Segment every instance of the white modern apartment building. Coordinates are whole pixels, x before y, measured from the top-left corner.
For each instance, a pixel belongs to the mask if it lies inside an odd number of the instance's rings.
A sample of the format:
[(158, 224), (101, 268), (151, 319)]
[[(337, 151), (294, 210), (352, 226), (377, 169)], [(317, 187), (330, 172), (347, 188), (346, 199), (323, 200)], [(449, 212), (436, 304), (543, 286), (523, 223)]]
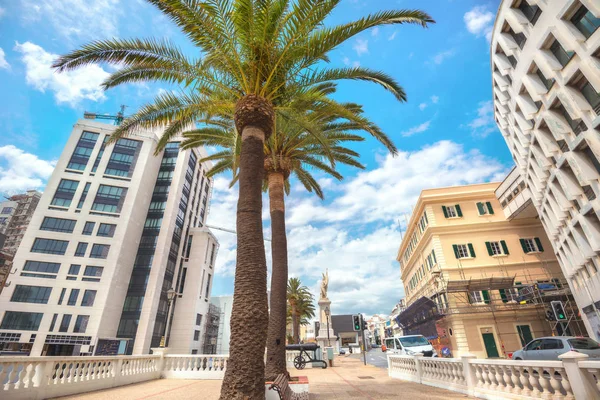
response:
[(0, 297), (0, 350), (22, 351), (31, 355), (70, 355), (147, 354), (152, 347), (158, 347), (165, 333), (169, 307), (167, 292), (172, 287), (177, 293), (171, 307), (170, 342), (178, 353), (200, 352), (203, 316), (208, 308), (218, 242), (205, 226), (212, 183), (205, 175), (208, 166), (198, 164), (204, 149), (180, 151), (177, 140), (169, 143), (164, 151), (154, 156), (158, 135), (153, 132), (141, 132), (111, 144), (106, 143), (115, 126), (88, 120), (79, 120), (75, 125), (14, 258), (12, 272)]
[(530, 190), (531, 198), (551, 242), (564, 274), (568, 279), (590, 336), (600, 337), (600, 143), (600, 12), (600, 2), (596, 0), (502, 0), (493, 30), (491, 45), (491, 61), (495, 117), (520, 173), (526, 184), (522, 189)]

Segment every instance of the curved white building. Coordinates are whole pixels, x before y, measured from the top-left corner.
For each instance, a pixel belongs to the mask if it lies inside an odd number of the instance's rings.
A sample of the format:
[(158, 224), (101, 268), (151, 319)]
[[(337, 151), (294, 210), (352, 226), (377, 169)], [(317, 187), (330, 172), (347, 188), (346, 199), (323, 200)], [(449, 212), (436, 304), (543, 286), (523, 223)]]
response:
[(566, 277), (568, 278), (590, 336), (600, 338), (600, 95), (600, 0), (502, 0), (494, 26), (491, 47), (491, 60), (495, 119), (504, 137), (519, 171), (530, 190), (532, 199)]

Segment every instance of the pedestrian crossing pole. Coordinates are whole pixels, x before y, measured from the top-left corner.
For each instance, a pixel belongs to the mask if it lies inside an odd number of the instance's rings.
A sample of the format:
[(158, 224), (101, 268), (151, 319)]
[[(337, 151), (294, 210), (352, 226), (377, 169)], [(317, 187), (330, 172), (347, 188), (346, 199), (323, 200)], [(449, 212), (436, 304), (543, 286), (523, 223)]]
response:
[(364, 365), (367, 365), (366, 357), (366, 353), (367, 349), (365, 337), (365, 323), (363, 314), (360, 314), (361, 322), (362, 339), (363, 349), (363, 355)]

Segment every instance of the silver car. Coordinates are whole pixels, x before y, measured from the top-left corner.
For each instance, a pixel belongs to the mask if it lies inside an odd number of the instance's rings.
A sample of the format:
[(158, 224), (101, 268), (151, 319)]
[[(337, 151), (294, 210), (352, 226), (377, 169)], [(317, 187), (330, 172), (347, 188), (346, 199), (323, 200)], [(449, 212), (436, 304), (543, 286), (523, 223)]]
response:
[(562, 336), (558, 337), (547, 337), (537, 338), (528, 343), (523, 349), (514, 352), (512, 355), (512, 360), (559, 360), (558, 356), (572, 350), (589, 355), (589, 359), (596, 359), (600, 360), (600, 344), (594, 340), (586, 337)]

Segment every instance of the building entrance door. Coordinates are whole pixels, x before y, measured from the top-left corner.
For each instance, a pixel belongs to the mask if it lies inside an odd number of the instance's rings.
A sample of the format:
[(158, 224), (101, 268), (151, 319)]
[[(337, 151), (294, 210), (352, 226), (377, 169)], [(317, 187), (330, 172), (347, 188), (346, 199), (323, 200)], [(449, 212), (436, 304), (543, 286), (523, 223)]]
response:
[(488, 358), (497, 358), (500, 356), (499, 355), (495, 340), (493, 333), (482, 333), (482, 335), (487, 355)]
[(517, 330), (519, 335), (520, 341), (522, 346), (524, 346), (533, 340), (533, 338), (530, 327), (529, 325), (517, 325)]

